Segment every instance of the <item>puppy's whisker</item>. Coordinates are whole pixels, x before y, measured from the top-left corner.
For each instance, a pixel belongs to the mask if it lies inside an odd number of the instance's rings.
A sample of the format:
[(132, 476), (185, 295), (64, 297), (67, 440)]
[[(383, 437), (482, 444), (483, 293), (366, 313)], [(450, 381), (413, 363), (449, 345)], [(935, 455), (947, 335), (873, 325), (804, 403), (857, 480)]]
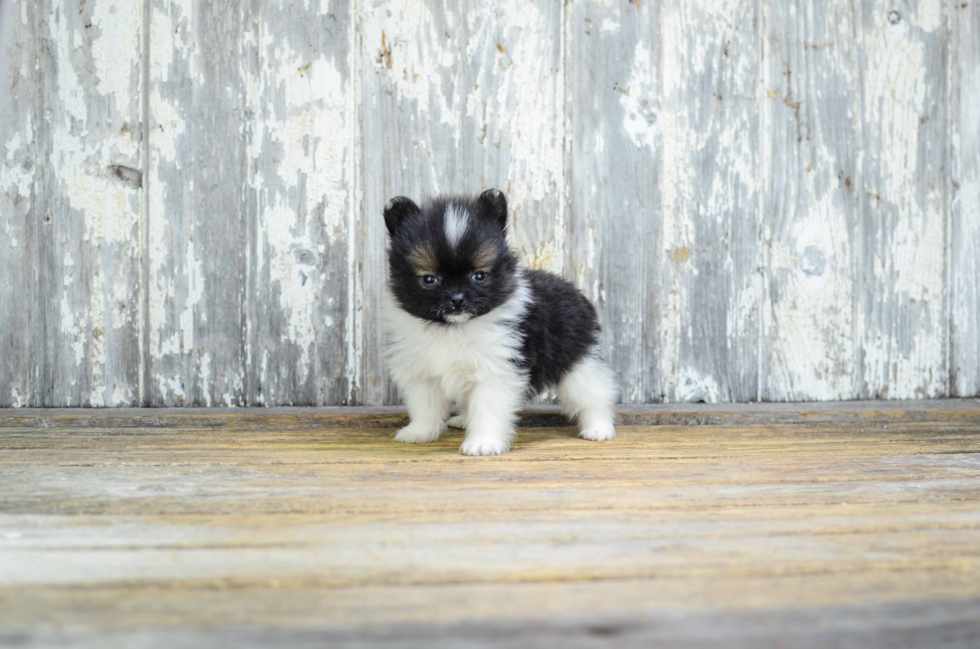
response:
[(473, 300), (473, 305), (476, 310), (484, 313), (489, 312), (493, 307), (493, 303), (491, 299), (485, 298), (477, 298)]

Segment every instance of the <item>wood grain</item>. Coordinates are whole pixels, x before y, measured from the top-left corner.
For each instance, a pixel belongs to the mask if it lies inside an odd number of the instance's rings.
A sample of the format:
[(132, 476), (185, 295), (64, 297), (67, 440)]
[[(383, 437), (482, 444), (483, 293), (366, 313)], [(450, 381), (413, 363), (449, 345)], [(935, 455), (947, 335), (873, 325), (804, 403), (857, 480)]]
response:
[(562, 42), (563, 5), (549, 0), (495, 2), (472, 1), (464, 3), (461, 13), (465, 47), (460, 73), (461, 110), (460, 137), (462, 176), (458, 182), (458, 191), (478, 192), (493, 187), (506, 193), (510, 212), (510, 241), (523, 265), (562, 273), (565, 199), (564, 172), (564, 78)]
[(151, 3), (149, 44), (148, 115), (149, 125), (148, 222), (147, 317), (148, 348), (144, 364), (145, 405), (160, 406), (191, 405), (195, 406), (244, 405), (246, 396), (245, 308), (250, 224), (244, 207), (247, 162), (244, 136), (245, 67), (242, 6), (216, 1), (165, 0)]
[(761, 97), (759, 92), (762, 40), (758, 3), (746, 0), (691, 2), (664, 0), (661, 26), (661, 61), (664, 142), (662, 163), (663, 277), (660, 284), (662, 349), (659, 368), (664, 383), (663, 394), (667, 401), (746, 401), (759, 399), (760, 308), (762, 293), (762, 266), (759, 152)]
[(349, 105), (352, 94), (350, 64), (351, 5), (338, 0), (314, 17), (298, 8), (257, 0), (250, 3), (244, 38), (248, 62), (246, 89), (248, 177), (247, 220), (251, 228), (247, 305), (247, 403), (252, 404), (316, 405), (345, 403), (349, 388), (346, 370), (348, 298), (348, 225), (352, 215), (353, 176), (350, 170), (357, 164)]
[(862, 159), (858, 178), (852, 178), (851, 191), (861, 192), (862, 219), (857, 275), (860, 286), (858, 293), (857, 338), (862, 352), (860, 398), (913, 398), (947, 394), (946, 342), (948, 329), (944, 322), (944, 268), (947, 211), (946, 180), (948, 165), (947, 42), (944, 36), (944, 9), (951, 4), (930, 0), (904, 3), (899, 7), (883, 0), (864, 0), (859, 4), (861, 89)]
[(659, 332), (664, 300), (658, 294), (661, 260), (661, 185), (662, 111), (660, 82), (659, 9), (655, 3), (575, 2), (567, 5), (566, 26), (566, 87), (569, 142), (567, 179), (569, 207), (567, 214), (564, 272), (595, 304), (603, 327), (602, 350), (620, 378), (620, 398), (625, 403), (646, 402), (663, 399), (662, 377), (656, 366), (662, 352)]
[(980, 283), (980, 103), (975, 98), (980, 95), (980, 67), (973, 62), (980, 60), (980, 3), (952, 3), (949, 19), (952, 29), (950, 94), (951, 98), (950, 152), (952, 194), (949, 237), (948, 286), (950, 304), (949, 385), (951, 397), (980, 395)]
[(139, 222), (141, 209), (140, 70), (142, 10), (140, 4), (93, 0), (77, 7), (50, 0), (36, 6), (39, 70), (39, 116), (35, 145), (44, 169), (36, 185), (38, 310), (34, 326), (42, 333), (38, 362), (38, 398), (40, 405), (125, 406), (139, 403)]
[(853, 189), (860, 150), (858, 50), (859, 18), (850, 2), (767, 2), (764, 110), (768, 145), (763, 146), (766, 180), (764, 229), (766, 264), (763, 330), (762, 399), (767, 400), (809, 400), (852, 399), (858, 396), (857, 352), (854, 315), (856, 304), (854, 271), (860, 248), (857, 242), (861, 218), (859, 196)]
[(980, 469), (976, 404), (969, 419), (768, 425), (620, 427), (617, 439), (600, 445), (577, 439), (568, 428), (523, 428), (511, 454), (474, 460), (458, 455), (459, 432), (431, 445), (397, 445), (391, 428), (297, 428), (276, 414), (231, 416), (224, 426), (204, 431), (185, 418), (132, 427), (83, 424), (66, 428), (0, 426), (0, 633), (36, 645), (90, 646), (118, 637), (147, 646), (183, 638), (182, 645), (199, 646), (219, 638), (239, 638), (245, 647), (273, 638), (280, 642), (473, 642), (497, 634), (576, 642), (604, 636), (589, 629), (609, 629), (634, 647), (670, 627), (678, 644), (702, 642), (706, 620), (720, 624), (715, 642), (763, 642), (777, 637), (788, 646), (817, 637), (830, 644), (853, 636), (877, 646), (894, 637), (916, 638), (921, 646), (969, 646), (952, 642), (977, 630)]
[[(167, 428), (214, 429), (245, 426), (254, 429), (318, 430), (325, 428), (396, 428), (406, 425), (407, 414), (401, 406), (343, 407), (309, 408), (248, 408), (231, 410), (200, 408), (155, 409), (131, 409), (121, 408), (96, 412), (85, 410), (48, 408), (0, 410), (0, 428), (33, 428), (56, 429), (95, 428)], [(682, 425), (687, 426), (719, 425), (724, 426), (807, 424), (872, 424), (942, 422), (961, 423), (980, 423), (976, 400), (964, 399), (941, 400), (820, 402), (806, 404), (782, 403), (734, 404), (678, 404), (619, 406), (616, 415), (617, 425), (636, 426)], [(517, 424), (522, 427), (564, 427), (574, 425), (562, 415), (558, 406), (535, 404), (527, 407), (521, 414)]]
[(36, 148), (38, 87), (35, 68), (36, 46), (35, 30), (36, 6), (28, 0), (0, 3), (0, 86), (5, 90), (0, 96), (0, 231), (0, 276), (8, 279), (0, 283), (0, 407), (38, 406), (36, 340), (42, 339), (35, 323), (37, 317), (36, 234), (35, 209), (36, 179), (39, 167)]

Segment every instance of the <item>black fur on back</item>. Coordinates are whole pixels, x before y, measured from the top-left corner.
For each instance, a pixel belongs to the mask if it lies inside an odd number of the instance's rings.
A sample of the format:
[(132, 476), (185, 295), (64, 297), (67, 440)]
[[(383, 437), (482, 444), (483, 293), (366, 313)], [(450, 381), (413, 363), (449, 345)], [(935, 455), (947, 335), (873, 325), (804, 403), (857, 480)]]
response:
[(529, 392), (536, 394), (557, 384), (570, 369), (597, 345), (600, 329), (596, 312), (592, 304), (571, 282), (550, 273), (538, 270), (524, 270), (532, 295), (525, 318), (521, 321), (519, 326), (524, 338), (523, 346), (524, 366), (529, 373)]

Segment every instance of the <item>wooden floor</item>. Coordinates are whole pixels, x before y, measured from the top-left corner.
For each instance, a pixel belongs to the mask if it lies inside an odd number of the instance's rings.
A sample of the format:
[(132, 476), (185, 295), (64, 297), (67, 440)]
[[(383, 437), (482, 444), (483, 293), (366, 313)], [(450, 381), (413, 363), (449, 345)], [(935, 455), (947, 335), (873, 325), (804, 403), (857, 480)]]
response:
[(549, 412), (529, 415), (512, 452), (496, 459), (459, 456), (462, 433), (453, 430), (433, 445), (402, 445), (390, 440), (403, 416), (393, 411), (0, 411), (0, 646), (115, 647), (313, 646), (318, 647), (529, 647), (768, 646), (980, 646), (980, 400), (935, 403), (661, 408), (626, 410), (615, 441), (599, 444), (579, 440)]

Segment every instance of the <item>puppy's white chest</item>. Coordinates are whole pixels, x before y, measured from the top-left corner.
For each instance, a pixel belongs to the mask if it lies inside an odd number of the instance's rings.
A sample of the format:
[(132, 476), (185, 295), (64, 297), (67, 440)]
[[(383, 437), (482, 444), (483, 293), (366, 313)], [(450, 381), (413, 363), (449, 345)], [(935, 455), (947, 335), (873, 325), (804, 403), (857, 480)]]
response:
[(487, 314), (472, 319), (464, 323), (448, 325), (421, 320), (398, 308), (390, 295), (386, 296), (387, 304), (385, 319), (387, 333), (389, 368), (392, 378), (401, 386), (420, 380), (429, 380), (438, 382), (446, 396), (457, 400), (467, 394), (475, 384), (507, 385), (516, 393), (523, 393), (527, 377), (515, 362), (520, 360), (523, 340), (517, 324), (526, 307), (529, 296), (527, 287), (522, 281), (511, 298)]
[[(516, 373), (516, 368), (511, 360), (513, 349), (500, 341), (507, 336), (505, 331), (485, 331), (483, 327), (475, 327), (473, 322), (465, 325), (427, 327), (420, 335), (416, 345), (409, 345), (410, 350), (413, 346), (412, 361), (422, 377), (437, 380), (448, 394), (455, 396), (468, 390), (472, 383), (483, 380), (492, 380), (494, 376)], [(499, 325), (493, 329), (503, 328)]]
[(422, 322), (403, 313), (396, 313), (389, 321), (389, 366), (393, 379), (400, 384), (422, 380), (437, 381), (448, 398), (458, 399), (466, 395), (475, 384), (480, 382), (523, 381), (515, 361), (519, 355), (520, 339), (516, 330), (508, 323), (478, 318), (464, 324), (447, 326)]

